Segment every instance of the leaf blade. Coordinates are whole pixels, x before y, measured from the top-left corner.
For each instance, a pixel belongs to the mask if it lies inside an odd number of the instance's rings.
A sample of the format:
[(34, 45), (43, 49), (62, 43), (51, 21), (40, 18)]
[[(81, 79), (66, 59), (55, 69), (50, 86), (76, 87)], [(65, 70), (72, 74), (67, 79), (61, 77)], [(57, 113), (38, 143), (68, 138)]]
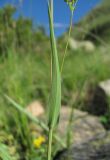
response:
[(49, 128), (54, 128), (57, 124), (59, 116), (61, 104), (61, 84), (60, 69), (59, 65), (58, 56), (57, 50), (55, 37), (54, 32), (53, 19), (52, 15), (53, 15), (52, 11), (49, 5), (48, 6), (49, 21), (50, 31), (50, 39), (51, 43), (52, 57), (52, 78), (51, 87), (51, 91), (49, 99), (48, 108), (48, 124)]

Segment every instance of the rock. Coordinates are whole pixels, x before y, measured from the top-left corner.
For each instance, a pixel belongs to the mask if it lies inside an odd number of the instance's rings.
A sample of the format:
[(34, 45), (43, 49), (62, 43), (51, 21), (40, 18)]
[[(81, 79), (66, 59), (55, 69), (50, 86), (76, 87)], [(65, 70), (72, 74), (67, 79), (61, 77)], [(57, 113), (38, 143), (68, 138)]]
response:
[(88, 114), (98, 115), (96, 116), (101, 116), (105, 115), (108, 111), (109, 107), (107, 96), (104, 89), (99, 85), (95, 85), (91, 83), (86, 86), (86, 87), (84, 99), (84, 101), (82, 109), (88, 112), (90, 113)]
[(38, 116), (36, 117), (43, 115), (44, 113), (44, 109), (42, 104), (38, 101), (35, 101), (31, 103), (26, 107), (27, 111), (28, 111), (34, 116)]
[(74, 39), (70, 38), (69, 41), (69, 45), (72, 50), (77, 50), (78, 48), (78, 42)]
[[(71, 142), (77, 144), (84, 142), (90, 139), (92, 139), (98, 135), (101, 134), (99, 135), (103, 135), (105, 134), (105, 130), (104, 128), (97, 117), (89, 115), (87, 112), (83, 112), (75, 109), (74, 112), (73, 118), (74, 118), (71, 131), (72, 138)], [(70, 107), (65, 106), (67, 107), (62, 107), (61, 111), (61, 115), (59, 125), (59, 129), (58, 129), (60, 134), (62, 138), (65, 137), (67, 129), (68, 121), (71, 110)]]
[(103, 89), (107, 96), (110, 96), (110, 79), (108, 80), (106, 80), (99, 83), (99, 86)]
[(72, 50), (83, 49), (86, 51), (91, 52), (95, 50), (95, 48), (94, 44), (90, 41), (78, 41), (72, 38), (70, 38), (69, 41), (69, 45)]
[(62, 152), (58, 152), (54, 159), (55, 160), (110, 160), (110, 133), (108, 132), (105, 136), (101, 137), (96, 137), (90, 141), (87, 141), (87, 142), (76, 145), (75, 144), (70, 147), (70, 148), (66, 150), (67, 149), (60, 151)]
[(85, 50), (86, 51), (91, 52), (95, 50), (95, 48), (94, 44), (90, 41), (83, 41), (79, 43), (79, 47)]
[[(40, 101), (35, 101), (31, 103), (26, 107), (26, 110), (30, 113), (35, 117), (36, 117), (40, 120), (43, 121), (41, 120), (45, 120), (44, 115), (44, 108)], [(32, 122), (29, 124), (29, 128), (31, 131), (32, 137), (36, 138), (37, 137), (41, 135), (42, 135), (44, 130), (43, 131), (42, 127), (39, 127), (41, 126), (36, 124)]]

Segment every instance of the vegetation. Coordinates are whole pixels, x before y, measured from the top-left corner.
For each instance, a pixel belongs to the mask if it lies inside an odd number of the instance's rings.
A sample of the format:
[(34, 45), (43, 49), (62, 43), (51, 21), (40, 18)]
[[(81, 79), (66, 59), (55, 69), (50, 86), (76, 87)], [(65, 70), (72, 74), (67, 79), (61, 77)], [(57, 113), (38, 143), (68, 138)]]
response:
[[(0, 87), (0, 109), (0, 160), (10, 160), (10, 157), (16, 160), (46, 160), (47, 157), (48, 132), (50, 128), (50, 140), (49, 142), (50, 146), (48, 155), (48, 159), (51, 160), (51, 144), (52, 146), (52, 158), (56, 153), (56, 151), (64, 147), (66, 142), (63, 142), (56, 132), (55, 132), (59, 116), (60, 104), (65, 105), (72, 105), (72, 115), (74, 107), (80, 107), (83, 102), (83, 98), (84, 92), (83, 88), (86, 83), (91, 81), (95, 84), (98, 84), (99, 82), (110, 78), (110, 73), (109, 66), (110, 62), (109, 43), (110, 24), (108, 20), (110, 4), (107, 0), (105, 0), (102, 4), (98, 6), (74, 27), (74, 32), (72, 28), (72, 20), (69, 30), (69, 38), (67, 41), (68, 32), (58, 38), (56, 42), (54, 41), (53, 24), (52, 12), (50, 6), (49, 9), (51, 36), (52, 50), (52, 55), (50, 55), (51, 52), (49, 38), (46, 34), (44, 27), (38, 26), (36, 30), (31, 20), (27, 19), (22, 16), (15, 20), (12, 15), (17, 11), (15, 7), (9, 5), (0, 9)], [(30, 114), (26, 109), (29, 103), (37, 99), (42, 102), (45, 110), (47, 105), (49, 91), (51, 90), (50, 99), (48, 107), (49, 112), (48, 117), (48, 127), (45, 121), (45, 116), (43, 120)], [(96, 46), (92, 52), (79, 48), (73, 51), (69, 44), (69, 39), (74, 37), (76, 39), (82, 41), (88, 40)], [(75, 1), (67, 1), (73, 16), (74, 4)], [(81, 94), (77, 101), (73, 105), (73, 97), (81, 91)], [(69, 138), (70, 136), (67, 132), (67, 145), (70, 145)], [(51, 57), (52, 59), (52, 76), (50, 72), (51, 65), (50, 61)], [(55, 133), (52, 141), (51, 133), (54, 131)], [(62, 94), (60, 98), (61, 86), (61, 80), (62, 82)], [(66, 61), (62, 64), (62, 60), (66, 56)], [(57, 46), (58, 56), (56, 53), (56, 44)], [(91, 21), (91, 16), (96, 17)], [(71, 116), (69, 124), (71, 125)], [(54, 59), (54, 55), (56, 55), (56, 59)], [(60, 76), (60, 68), (62, 73)], [(105, 117), (101, 117), (106, 121)], [(38, 130), (40, 127), (40, 134)]]
[[(90, 40), (100, 43), (100, 39), (99, 41), (100, 38), (103, 42), (108, 44), (108, 41), (110, 41), (109, 34), (110, 36), (110, 29), (109, 31), (110, 25), (109, 17), (110, 15), (110, 11), (109, 13), (110, 7), (110, 2), (106, 0), (102, 0), (102, 3), (100, 4), (95, 8), (85, 17), (77, 24), (75, 28), (76, 32), (74, 31), (73, 34), (74, 38), (81, 40), (81, 39)], [(77, 29), (80, 33), (80, 35), (77, 31)], [(106, 14), (106, 18), (105, 16)]]

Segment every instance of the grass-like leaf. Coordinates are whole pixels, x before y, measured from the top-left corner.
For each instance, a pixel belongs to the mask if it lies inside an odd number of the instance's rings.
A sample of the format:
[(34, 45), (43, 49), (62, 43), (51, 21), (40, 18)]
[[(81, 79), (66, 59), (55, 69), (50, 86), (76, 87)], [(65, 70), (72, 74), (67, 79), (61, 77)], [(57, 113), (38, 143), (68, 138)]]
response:
[(57, 50), (55, 37), (54, 33), (53, 16), (53, 0), (50, 0), (50, 3), (48, 5), (49, 24), (50, 30), (50, 34), (51, 50), (51, 58), (52, 70), (51, 68), (52, 74), (51, 87), (50, 98), (49, 96), (48, 111), (48, 125), (49, 129), (48, 148), (48, 160), (51, 160), (52, 147), (52, 143), (53, 131), (56, 126), (57, 126), (60, 112), (61, 102), (61, 79), (59, 63), (58, 59), (58, 55)]
[[(32, 121), (38, 125), (43, 129), (48, 132), (49, 132), (49, 130), (47, 126), (44, 122), (40, 120), (36, 117), (35, 117), (27, 111), (25, 110), (27, 109), (25, 109), (20, 105), (17, 103), (12, 99), (8, 96), (6, 95), (3, 96), (8, 100), (8, 102), (14, 106), (18, 111), (25, 115)], [(66, 146), (64, 142), (63, 144), (63, 140), (62, 142), (61, 140), (58, 136), (54, 134), (54, 138), (55, 138), (58, 143), (59, 141), (59, 145), (60, 143), (62, 147), (65, 147)]]
[(60, 71), (58, 59), (58, 55), (57, 50), (55, 37), (54, 33), (53, 18), (52, 13), (53, 15), (52, 10), (52, 8), (50, 6), (52, 5), (48, 5), (49, 22), (50, 28), (50, 36), (52, 56), (51, 55), (52, 59), (52, 78), (51, 87), (51, 91), (49, 99), (48, 108), (48, 124), (49, 128), (52, 128), (56, 127), (58, 120), (60, 111), (61, 101), (61, 82)]
[(9, 153), (7, 146), (1, 143), (0, 144), (0, 159), (5, 160), (12, 160), (12, 158)]

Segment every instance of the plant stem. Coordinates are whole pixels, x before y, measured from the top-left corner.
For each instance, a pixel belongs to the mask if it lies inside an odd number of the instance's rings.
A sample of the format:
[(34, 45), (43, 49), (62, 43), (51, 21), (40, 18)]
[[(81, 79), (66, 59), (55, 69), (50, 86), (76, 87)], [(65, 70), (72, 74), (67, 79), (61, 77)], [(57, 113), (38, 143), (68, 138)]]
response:
[(71, 128), (73, 120), (74, 107), (72, 105), (71, 113), (70, 114), (69, 121), (67, 129), (67, 140), (66, 144), (67, 142), (67, 147), (70, 147), (71, 139), (71, 129), (73, 128)]
[(73, 125), (75, 120), (74, 117), (74, 109), (76, 105), (77, 107), (79, 98), (81, 96), (82, 90), (84, 86), (84, 82), (85, 83), (84, 81), (79, 88), (79, 90), (76, 96), (74, 98), (74, 94), (72, 95), (70, 103), (71, 108), (71, 112), (70, 112), (68, 124), (67, 129), (66, 139), (66, 143), (67, 147), (70, 147), (71, 143), (71, 137), (72, 135), (73, 137), (73, 132), (71, 136), (72, 125), (72, 123)]
[(61, 74), (63, 69), (65, 59), (67, 52), (69, 44), (70, 35), (71, 35), (72, 26), (73, 14), (73, 10), (71, 13), (70, 24), (68, 36), (68, 38), (65, 49), (62, 62), (61, 65)]
[[(18, 111), (22, 113), (26, 116), (32, 121), (38, 125), (47, 132), (49, 132), (47, 125), (36, 117), (35, 117), (32, 115), (21, 106), (18, 104), (12, 99), (6, 95), (4, 95), (4, 98), (10, 102), (10, 104), (12, 104)], [(61, 141), (60, 137), (56, 136), (58, 135), (53, 134), (53, 136), (57, 141), (60, 145), (61, 144), (62, 147), (66, 147), (66, 144), (65, 143)]]
[(52, 141), (53, 133), (53, 129), (49, 129), (48, 144), (48, 160), (51, 160), (52, 148)]
[(53, 0), (50, 0), (50, 5), (51, 11), (52, 21), (53, 19)]

